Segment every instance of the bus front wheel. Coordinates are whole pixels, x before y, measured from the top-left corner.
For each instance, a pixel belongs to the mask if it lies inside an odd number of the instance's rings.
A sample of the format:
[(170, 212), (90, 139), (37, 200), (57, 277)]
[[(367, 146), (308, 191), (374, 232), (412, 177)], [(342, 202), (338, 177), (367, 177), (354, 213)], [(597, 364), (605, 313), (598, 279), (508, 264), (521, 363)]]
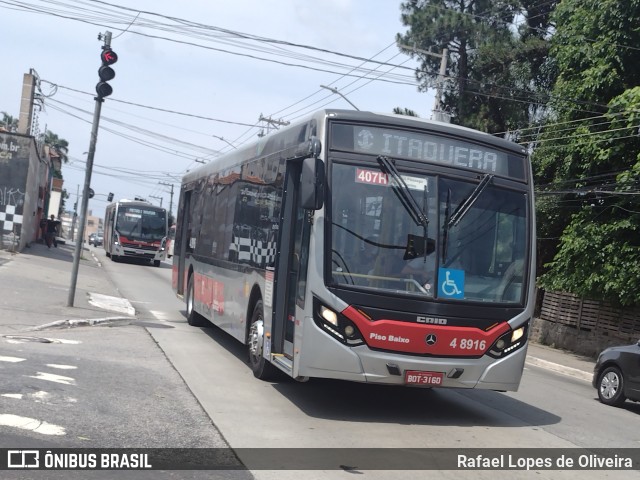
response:
[(268, 380), (274, 377), (277, 369), (265, 359), (263, 354), (265, 341), (264, 328), (263, 303), (260, 299), (256, 304), (253, 311), (248, 337), (248, 346), (249, 362), (252, 370), (255, 377), (261, 380)]
[(210, 325), (207, 319), (195, 311), (194, 306), (194, 294), (193, 275), (190, 275), (188, 283), (186, 301), (186, 309), (187, 321), (189, 325), (197, 327), (205, 327)]

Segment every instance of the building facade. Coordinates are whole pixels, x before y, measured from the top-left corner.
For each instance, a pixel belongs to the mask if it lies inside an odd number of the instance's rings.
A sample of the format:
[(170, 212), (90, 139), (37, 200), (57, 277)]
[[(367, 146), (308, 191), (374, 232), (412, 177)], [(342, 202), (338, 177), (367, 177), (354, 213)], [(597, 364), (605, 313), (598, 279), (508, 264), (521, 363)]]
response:
[(40, 221), (46, 217), (51, 188), (52, 166), (48, 159), (38, 151), (35, 140), (32, 136), (7, 132), (0, 132), (0, 249), (6, 249), (14, 251), (21, 251), (28, 244), (41, 237)]

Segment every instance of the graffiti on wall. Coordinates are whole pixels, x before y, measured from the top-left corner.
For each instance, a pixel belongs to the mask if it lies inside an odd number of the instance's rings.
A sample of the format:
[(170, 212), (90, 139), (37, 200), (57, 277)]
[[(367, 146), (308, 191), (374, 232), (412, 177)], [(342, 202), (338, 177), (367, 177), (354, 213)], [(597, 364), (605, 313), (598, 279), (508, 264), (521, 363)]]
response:
[(22, 225), (23, 218), (22, 213), (24, 202), (25, 193), (18, 189), (6, 187), (0, 187), (0, 224), (3, 231), (14, 232), (14, 226)]
[(25, 197), (29, 164), (29, 138), (3, 133), (0, 136), (0, 236), (12, 243), (19, 241), (22, 231)]
[(5, 141), (0, 141), (0, 164), (8, 164), (13, 157), (20, 149), (20, 145), (12, 141), (8, 141), (4, 140)]

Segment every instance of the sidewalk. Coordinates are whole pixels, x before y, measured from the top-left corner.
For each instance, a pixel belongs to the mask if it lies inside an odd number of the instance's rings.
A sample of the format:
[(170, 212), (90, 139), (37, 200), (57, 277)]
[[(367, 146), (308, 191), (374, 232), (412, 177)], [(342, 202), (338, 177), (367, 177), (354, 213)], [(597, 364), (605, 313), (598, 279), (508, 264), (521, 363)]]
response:
[(595, 360), (576, 354), (535, 343), (529, 343), (526, 364), (544, 368), (558, 372), (572, 377), (591, 382), (595, 364)]
[(45, 244), (33, 243), (30, 247), (25, 249), (20, 253), (13, 253), (0, 249), (0, 334), (7, 335), (32, 330), (37, 327), (54, 322), (65, 323), (75, 322), (79, 324), (112, 319), (131, 317), (135, 312), (128, 302), (120, 294), (89, 249), (84, 247), (79, 266), (73, 305), (68, 307), (75, 244), (68, 243), (49, 248)]
[[(128, 301), (122, 297), (88, 247), (84, 249), (80, 263), (73, 306), (67, 306), (68, 301), (75, 244), (59, 244), (58, 248), (47, 248), (45, 244), (34, 244), (17, 255), (0, 249), (0, 329), (0, 336), (33, 330), (53, 322), (87, 324), (93, 322), (116, 321), (133, 317), (135, 312)], [(530, 342), (526, 364), (544, 368), (590, 382), (593, 374), (594, 360), (571, 353)]]

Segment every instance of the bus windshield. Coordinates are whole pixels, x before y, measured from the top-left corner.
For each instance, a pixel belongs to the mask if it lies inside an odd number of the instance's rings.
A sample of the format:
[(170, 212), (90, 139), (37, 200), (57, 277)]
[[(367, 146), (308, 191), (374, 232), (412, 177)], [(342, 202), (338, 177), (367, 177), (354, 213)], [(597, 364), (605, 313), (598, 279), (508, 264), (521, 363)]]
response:
[(149, 242), (161, 241), (166, 236), (166, 214), (164, 210), (159, 210), (151, 208), (146, 208), (126, 206), (119, 206), (115, 229), (119, 234), (130, 240)]
[[(526, 194), (496, 187), (487, 176), (481, 182), (399, 171), (407, 192), (404, 196), (399, 194), (397, 184), (375, 164), (366, 167), (334, 162), (332, 166), (331, 253), (331, 284), (358, 289), (374, 289), (431, 299), (509, 303), (523, 303), (524, 259), (526, 248)], [(418, 221), (415, 211), (423, 212), (429, 223)], [(405, 198), (417, 205), (412, 209)]]

